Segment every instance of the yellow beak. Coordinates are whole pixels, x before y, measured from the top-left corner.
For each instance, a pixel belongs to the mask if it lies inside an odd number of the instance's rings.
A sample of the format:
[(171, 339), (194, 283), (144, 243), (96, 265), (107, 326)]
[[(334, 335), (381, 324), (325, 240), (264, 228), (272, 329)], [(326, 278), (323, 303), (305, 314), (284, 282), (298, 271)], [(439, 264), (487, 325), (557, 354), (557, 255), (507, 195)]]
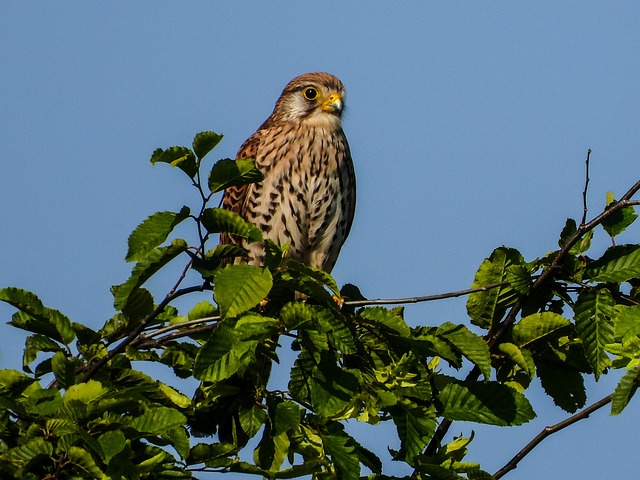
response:
[(336, 93), (332, 93), (322, 104), (322, 110), (330, 113), (339, 114), (341, 113), (343, 106), (342, 97)]

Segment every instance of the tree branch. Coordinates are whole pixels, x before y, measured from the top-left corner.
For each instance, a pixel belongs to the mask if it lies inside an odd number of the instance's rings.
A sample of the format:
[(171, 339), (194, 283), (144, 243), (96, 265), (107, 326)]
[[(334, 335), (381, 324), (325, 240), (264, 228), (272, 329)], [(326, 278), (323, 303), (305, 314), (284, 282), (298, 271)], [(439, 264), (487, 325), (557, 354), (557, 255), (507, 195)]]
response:
[(502, 477), (507, 473), (517, 468), (518, 463), (546, 438), (551, 435), (570, 426), (579, 421), (589, 417), (590, 414), (610, 403), (613, 395), (609, 395), (578, 413), (554, 425), (545, 428), (535, 437), (506, 464), (497, 472), (491, 477), (497, 480)]
[(588, 210), (587, 203), (587, 196), (589, 181), (590, 181), (589, 174), (590, 159), (591, 149), (588, 149), (586, 158), (585, 163), (585, 183), (583, 193), (583, 214), (581, 224), (582, 225), (586, 223), (586, 218)]
[(140, 322), (140, 323), (126, 338), (104, 356), (90, 366), (81, 382), (86, 382), (94, 376), (96, 372), (106, 364), (114, 357), (125, 350), (127, 346), (133, 342), (150, 322), (163, 312), (165, 307), (172, 301), (179, 297), (190, 293), (207, 290), (212, 288), (206, 285), (187, 287), (173, 292), (167, 295), (159, 305), (155, 308), (153, 312)]
[(397, 304), (418, 303), (457, 297), (468, 295), (472, 293), (481, 292), (508, 285), (508, 281), (495, 284), (469, 289), (440, 294), (424, 296), (402, 298), (396, 299), (379, 299), (363, 300), (345, 301), (344, 306), (359, 307), (369, 305), (386, 305)]
[[(593, 229), (604, 220), (618, 211), (626, 207), (640, 204), (638, 201), (631, 201), (632, 197), (640, 190), (640, 181), (637, 181), (621, 198), (618, 202), (611, 205), (588, 223), (582, 222), (574, 234), (558, 252), (551, 263), (532, 284), (531, 291), (538, 289), (551, 277), (574, 245), (588, 232)], [(489, 333), (487, 344), (492, 351), (500, 340), (514, 323), (524, 304), (526, 297), (520, 297), (512, 307), (495, 331)], [(425, 454), (429, 456), (435, 454), (438, 446), (447, 433), (453, 422), (444, 418), (438, 427), (434, 435), (425, 449)], [(467, 376), (466, 380), (478, 379), (481, 371), (475, 366)], [(417, 475), (416, 469), (413, 476)]]

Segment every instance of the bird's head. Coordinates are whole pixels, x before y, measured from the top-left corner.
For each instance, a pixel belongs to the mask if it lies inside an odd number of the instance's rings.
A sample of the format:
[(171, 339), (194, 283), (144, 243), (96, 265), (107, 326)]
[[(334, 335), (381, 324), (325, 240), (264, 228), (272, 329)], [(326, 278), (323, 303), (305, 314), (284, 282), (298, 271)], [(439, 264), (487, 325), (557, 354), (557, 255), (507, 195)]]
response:
[(322, 126), (332, 129), (340, 128), (341, 122), (341, 116), (344, 106), (345, 89), (341, 81), (336, 77), (327, 73), (315, 72), (317, 73), (309, 73), (296, 77), (287, 84), (277, 102), (272, 116), (274, 120), (281, 122), (303, 122), (308, 124)]

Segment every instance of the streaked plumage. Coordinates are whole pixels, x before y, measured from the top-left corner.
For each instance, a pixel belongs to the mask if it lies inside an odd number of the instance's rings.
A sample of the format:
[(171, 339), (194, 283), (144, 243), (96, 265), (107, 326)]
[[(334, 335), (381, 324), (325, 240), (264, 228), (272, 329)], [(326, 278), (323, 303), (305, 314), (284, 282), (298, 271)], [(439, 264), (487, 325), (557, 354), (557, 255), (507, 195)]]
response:
[[(340, 250), (350, 230), (355, 210), (355, 176), (349, 147), (341, 125), (341, 116), (345, 91), (340, 79), (326, 73), (308, 73), (295, 78), (288, 83), (276, 103), (273, 113), (239, 149), (237, 158), (255, 158), (256, 164), (265, 177), (262, 182), (226, 189), (223, 198), (223, 207), (240, 215), (260, 228), (265, 237), (281, 245), (289, 244), (288, 257), (330, 273), (335, 264)], [(237, 258), (236, 262), (258, 265), (264, 261), (264, 249), (262, 244), (241, 244), (250, 251), (248, 259)], [(220, 242), (240, 244), (238, 239), (222, 233)]]

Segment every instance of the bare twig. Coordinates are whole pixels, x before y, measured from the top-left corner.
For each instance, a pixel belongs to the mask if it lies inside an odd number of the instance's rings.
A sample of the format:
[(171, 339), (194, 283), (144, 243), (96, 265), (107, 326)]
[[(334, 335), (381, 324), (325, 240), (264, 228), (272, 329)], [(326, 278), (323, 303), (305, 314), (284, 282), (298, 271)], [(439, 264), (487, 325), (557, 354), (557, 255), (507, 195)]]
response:
[(587, 197), (588, 187), (590, 179), (589, 174), (590, 159), (591, 149), (588, 149), (586, 158), (585, 163), (585, 183), (583, 193), (583, 214), (581, 222), (581, 225), (584, 225), (586, 222), (586, 218), (588, 210), (587, 203)]
[(507, 281), (486, 286), (452, 292), (447, 293), (424, 296), (413, 297), (393, 299), (377, 299), (363, 300), (345, 301), (344, 306), (359, 307), (369, 305), (385, 305), (400, 304), (417, 303), (458, 297), (471, 294), (471, 293), (482, 292), (508, 285)]
[(611, 394), (574, 415), (554, 425), (545, 428), (535, 437), (492, 477), (496, 480), (503, 477), (507, 473), (517, 468), (518, 463), (546, 438), (551, 435), (583, 419), (587, 418), (594, 412), (610, 403), (612, 399)]

